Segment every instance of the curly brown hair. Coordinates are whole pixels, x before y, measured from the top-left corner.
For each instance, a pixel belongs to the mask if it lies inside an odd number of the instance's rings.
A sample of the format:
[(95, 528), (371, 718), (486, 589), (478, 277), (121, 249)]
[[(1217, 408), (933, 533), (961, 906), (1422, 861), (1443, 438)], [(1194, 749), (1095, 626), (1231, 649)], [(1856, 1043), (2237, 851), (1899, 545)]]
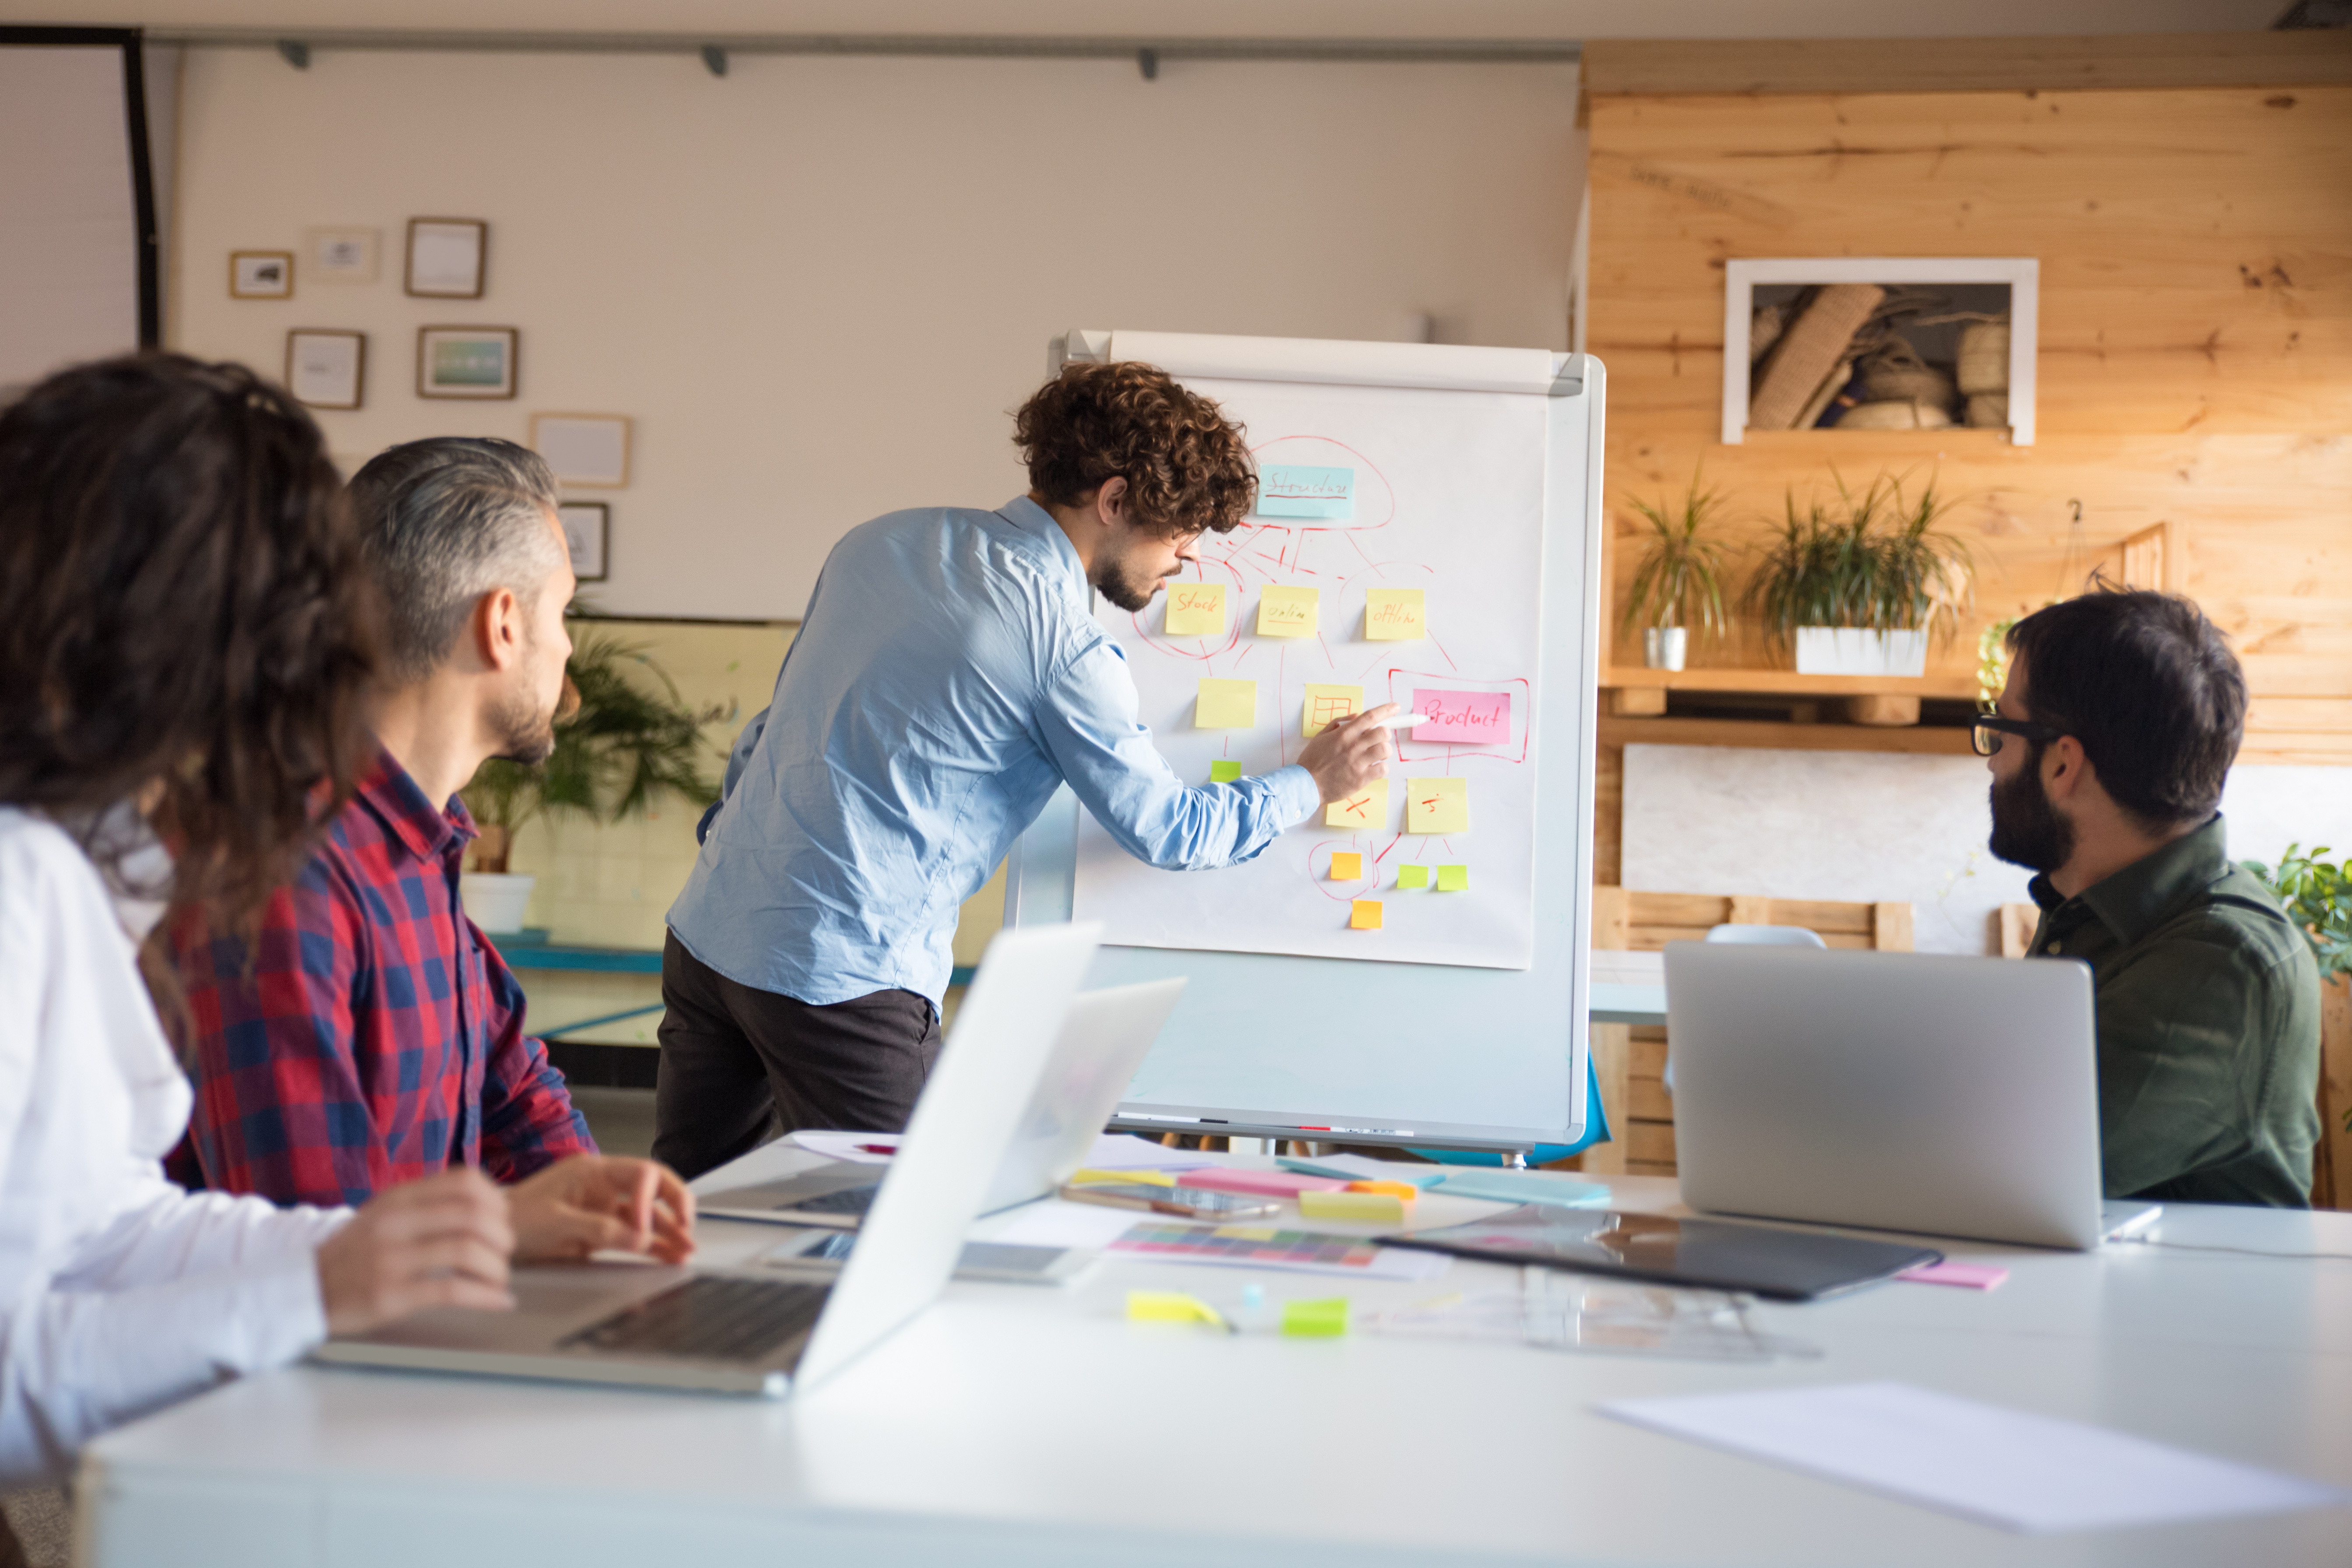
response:
[(174, 856), (169, 897), (175, 911), (203, 900), (236, 923), (257, 916), (271, 890), (299, 870), (314, 828), (341, 805), (371, 749), (362, 702), (376, 661), (378, 616), (340, 482), (315, 423), (285, 394), (242, 366), (145, 354), (58, 372), (0, 413), (0, 803), (41, 812), (68, 828), (124, 890), (153, 895), (163, 889), (128, 884), (123, 863), (138, 844), (105, 824), (120, 806), (142, 806)]
[(1203, 531), (1228, 532), (1246, 515), (1254, 500), (1256, 482), (1243, 428), (1224, 416), (1217, 403), (1182, 387), (1163, 371), (1138, 361), (1069, 364), (1031, 397), (1015, 414), (1015, 442), (1026, 464), (1033, 490), (1056, 505), (1076, 506), (1113, 476), (1125, 478), (1134, 521), (1151, 532), (1171, 538)]

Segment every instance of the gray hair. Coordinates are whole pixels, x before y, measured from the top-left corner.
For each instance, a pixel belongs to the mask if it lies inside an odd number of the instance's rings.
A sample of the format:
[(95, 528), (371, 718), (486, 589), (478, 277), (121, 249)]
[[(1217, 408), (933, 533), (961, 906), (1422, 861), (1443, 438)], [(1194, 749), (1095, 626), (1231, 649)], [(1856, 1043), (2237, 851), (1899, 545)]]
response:
[(427, 677), (446, 659), (480, 596), (503, 586), (530, 605), (565, 555), (546, 521), (560, 499), (555, 478), (543, 458), (513, 443), (491, 438), (435, 437), (392, 447), (371, 460), (352, 479), (349, 492), (367, 554), (384, 602), (389, 665), (396, 679), (412, 682)]

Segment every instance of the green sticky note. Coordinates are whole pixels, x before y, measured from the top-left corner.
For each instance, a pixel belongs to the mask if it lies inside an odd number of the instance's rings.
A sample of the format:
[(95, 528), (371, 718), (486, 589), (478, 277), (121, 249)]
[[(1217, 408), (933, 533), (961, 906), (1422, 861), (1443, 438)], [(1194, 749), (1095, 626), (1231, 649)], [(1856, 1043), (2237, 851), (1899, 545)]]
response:
[(1428, 887), (1428, 871), (1424, 865), (1404, 865), (1398, 868), (1396, 886), (1400, 889), (1423, 889)]
[(1346, 1335), (1349, 1320), (1349, 1300), (1344, 1298), (1286, 1301), (1283, 1307), (1281, 1332), (1286, 1336), (1303, 1337), (1339, 1337)]
[(1462, 891), (1470, 889), (1467, 865), (1442, 865), (1437, 868), (1436, 889), (1443, 891)]
[(1213, 760), (1211, 766), (1210, 780), (1212, 784), (1220, 784), (1238, 781), (1242, 776), (1241, 763), (1236, 760)]

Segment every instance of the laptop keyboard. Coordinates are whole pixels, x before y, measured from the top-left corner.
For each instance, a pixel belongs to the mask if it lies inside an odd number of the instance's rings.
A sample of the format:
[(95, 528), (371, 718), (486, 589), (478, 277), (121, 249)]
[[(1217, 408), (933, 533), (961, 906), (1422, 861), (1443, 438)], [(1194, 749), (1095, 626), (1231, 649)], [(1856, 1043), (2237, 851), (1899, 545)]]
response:
[(878, 1190), (878, 1184), (852, 1187), (782, 1205), (780, 1212), (814, 1212), (864, 1215), (868, 1212)]
[(560, 1347), (614, 1352), (634, 1352), (709, 1360), (748, 1362), (759, 1360), (815, 1324), (830, 1287), (699, 1275), (634, 1304), (565, 1338)]

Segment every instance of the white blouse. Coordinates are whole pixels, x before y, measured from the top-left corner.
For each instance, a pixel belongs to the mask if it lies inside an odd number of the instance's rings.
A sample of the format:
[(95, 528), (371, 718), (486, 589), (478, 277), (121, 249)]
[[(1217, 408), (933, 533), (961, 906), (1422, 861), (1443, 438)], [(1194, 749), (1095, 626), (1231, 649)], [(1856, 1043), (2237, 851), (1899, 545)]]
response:
[(135, 947), (155, 910), (113, 898), (94, 865), (68, 835), (46, 818), (0, 805), (0, 1486), (65, 1477), (79, 1448), (93, 1436), (234, 1376), (294, 1361), (326, 1334), (313, 1253), (349, 1216), (348, 1210), (278, 1209), (260, 1198), (184, 1192), (164, 1177), (160, 1162), (179, 1141), (191, 1113), (192, 1091), (168, 1047), (136, 966)]

